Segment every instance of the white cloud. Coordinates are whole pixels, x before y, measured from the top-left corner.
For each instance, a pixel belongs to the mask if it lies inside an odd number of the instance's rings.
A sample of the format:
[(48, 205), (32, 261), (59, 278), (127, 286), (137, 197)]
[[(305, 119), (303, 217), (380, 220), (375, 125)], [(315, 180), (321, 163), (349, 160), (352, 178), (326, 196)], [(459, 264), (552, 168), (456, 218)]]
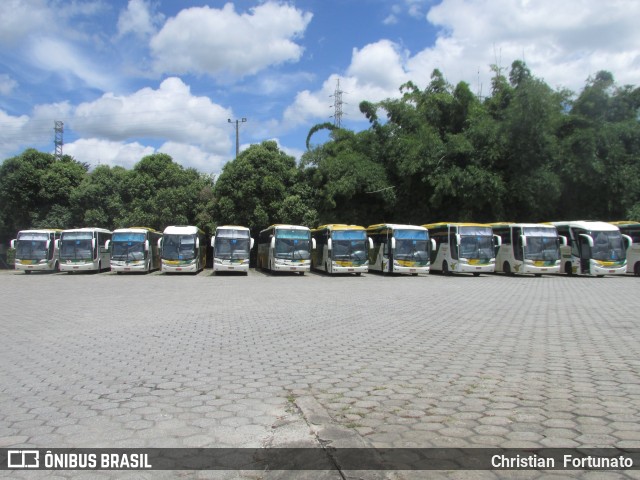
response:
[(203, 173), (220, 173), (224, 164), (229, 160), (228, 155), (221, 155), (205, 151), (194, 145), (172, 142), (167, 142), (158, 148), (158, 152), (169, 154), (175, 162), (187, 167), (194, 168)]
[(10, 94), (14, 89), (18, 85), (16, 81), (6, 74), (0, 74), (0, 95), (4, 95), (6, 96)]
[[(433, 69), (439, 69), (451, 84), (467, 81), (473, 91), (482, 91), (483, 96), (490, 94), (491, 64), (498, 63), (507, 73), (513, 60), (524, 59), (534, 75), (541, 78), (553, 88), (566, 87), (578, 92), (584, 87), (586, 79), (600, 70), (610, 70), (619, 84), (636, 84), (640, 74), (640, 31), (635, 24), (640, 15), (640, 2), (603, 2), (584, 0), (572, 2), (558, 2), (554, 0), (521, 1), (503, 0), (444, 0), (429, 10), (426, 19), (440, 30), (434, 44), (413, 55), (401, 50), (398, 45), (388, 40), (382, 40), (354, 50), (345, 76), (331, 75), (317, 91), (299, 91), (294, 101), (284, 112), (282, 126), (286, 129), (305, 124), (327, 121), (332, 112), (329, 105), (338, 77), (344, 94), (343, 120), (365, 121), (357, 106), (363, 100), (375, 101), (398, 97), (401, 84), (411, 79), (420, 89), (428, 86)], [(419, 1), (406, 0), (403, 7), (415, 16), (425, 5)], [(401, 6), (397, 3), (392, 9), (393, 15), (398, 15)]]
[(45, 0), (4, 0), (2, 4), (2, 19), (0, 22), (0, 45), (4, 45), (4, 48), (14, 46), (24, 39), (36, 32), (41, 34), (46, 31), (52, 31), (56, 25), (55, 16)]
[(181, 144), (193, 144), (212, 154), (219, 155), (227, 154), (231, 146), (227, 119), (234, 115), (230, 110), (211, 102), (210, 98), (193, 96), (189, 87), (178, 78), (172, 77), (163, 81), (157, 90), (150, 88), (144, 88), (128, 96), (119, 96), (109, 93), (92, 102), (79, 104), (72, 119), (72, 128), (83, 135), (114, 140), (124, 140), (132, 138), (150, 138)]
[(87, 86), (105, 91), (112, 90), (117, 87), (118, 82), (115, 77), (105, 71), (95, 63), (89, 59), (70, 43), (54, 37), (34, 37), (31, 42), (30, 55), (32, 64), (36, 65), (41, 69), (58, 73), (71, 84), (75, 78), (79, 79)]
[(188, 73), (207, 74), (221, 78), (227, 75), (238, 77), (254, 74), (270, 66), (288, 62), (295, 62), (301, 57), (303, 49), (294, 40), (302, 35), (311, 19), (312, 15), (301, 11), (290, 5), (268, 2), (251, 9), (249, 13), (237, 14), (232, 3), (228, 3), (221, 9), (214, 9), (207, 7), (195, 7), (181, 10), (176, 17), (170, 18), (159, 32), (152, 39), (150, 45), (158, 71), (180, 74)]
[(88, 163), (92, 169), (101, 164), (105, 164), (111, 166), (119, 166), (130, 169), (145, 156), (155, 153), (155, 149), (149, 146), (145, 146), (137, 142), (130, 143), (118, 142), (103, 139), (89, 138), (83, 138), (71, 143), (64, 145), (64, 154), (70, 155), (78, 161)]
[(118, 37), (130, 34), (140, 37), (150, 36), (156, 32), (156, 25), (164, 19), (163, 15), (154, 13), (150, 4), (144, 0), (130, 0), (126, 9), (121, 12), (117, 23)]

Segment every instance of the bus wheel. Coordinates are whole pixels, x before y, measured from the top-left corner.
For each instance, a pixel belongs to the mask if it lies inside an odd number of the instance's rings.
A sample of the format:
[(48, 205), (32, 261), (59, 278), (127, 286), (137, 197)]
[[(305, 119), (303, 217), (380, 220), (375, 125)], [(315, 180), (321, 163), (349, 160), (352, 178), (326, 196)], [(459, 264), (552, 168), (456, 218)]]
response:
[(640, 262), (637, 262), (634, 267), (634, 275), (636, 276), (640, 276)]
[(475, 272), (472, 274), (476, 277), (479, 277), (480, 275), (480, 273), (476, 272)]
[(449, 264), (445, 261), (443, 261), (442, 268), (442, 274), (445, 275), (449, 275), (450, 273), (448, 265)]
[(54, 269), (55, 272), (58, 273), (60, 272), (60, 267), (59, 262), (55, 262)]
[(357, 276), (361, 276), (361, 272), (357, 272), (356, 275)]
[(568, 274), (566, 275), (572, 276), (573, 274), (572, 266), (571, 262), (567, 262), (565, 265), (565, 272)]
[(33, 273), (29, 270), (25, 270), (25, 274), (30, 274)]
[(503, 272), (507, 275), (511, 275), (512, 272), (511, 271), (510, 265), (509, 263), (505, 261), (503, 265)]

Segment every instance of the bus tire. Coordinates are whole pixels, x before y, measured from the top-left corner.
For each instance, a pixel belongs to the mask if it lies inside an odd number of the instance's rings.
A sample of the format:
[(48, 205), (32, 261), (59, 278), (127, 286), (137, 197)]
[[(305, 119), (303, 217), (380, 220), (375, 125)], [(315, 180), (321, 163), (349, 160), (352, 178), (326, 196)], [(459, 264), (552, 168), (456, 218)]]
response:
[(640, 276), (640, 262), (636, 262), (636, 264), (634, 266), (634, 275), (636, 276)]
[(442, 274), (445, 275), (450, 275), (450, 273), (447, 261), (443, 261), (442, 268)]
[(54, 265), (54, 271), (57, 273), (61, 272), (60, 271), (60, 266), (59, 262), (56, 261)]
[(568, 276), (572, 276), (573, 274), (572, 266), (571, 262), (566, 262), (565, 265), (565, 272)]
[(31, 274), (32, 272), (33, 271), (27, 270), (25, 270), (25, 274)]
[(503, 272), (507, 275), (511, 275), (512, 272), (511, 271), (510, 265), (506, 260), (503, 265)]
[(356, 275), (357, 276), (361, 276), (362, 273), (361, 272), (357, 272)]

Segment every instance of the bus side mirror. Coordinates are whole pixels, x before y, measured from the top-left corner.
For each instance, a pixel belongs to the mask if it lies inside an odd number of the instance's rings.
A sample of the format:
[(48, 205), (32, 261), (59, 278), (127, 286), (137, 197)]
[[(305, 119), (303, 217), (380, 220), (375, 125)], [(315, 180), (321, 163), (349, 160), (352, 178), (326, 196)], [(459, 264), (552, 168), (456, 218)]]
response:
[(521, 240), (523, 247), (526, 247), (527, 245), (527, 239), (526, 235), (520, 235)]
[(275, 249), (275, 237), (271, 236), (270, 247), (271, 249)]
[(50, 250), (49, 249), (51, 245), (51, 240), (47, 240), (46, 245), (46, 250)]
[(94, 237), (91, 242), (92, 248), (93, 249), (97, 248), (96, 247), (96, 240)]
[(211, 239), (210, 245), (213, 249), (215, 242), (215, 236), (212, 236)]
[(370, 250), (373, 250), (374, 246), (373, 241), (371, 237), (368, 237), (368, 246)]
[(144, 246), (145, 252), (148, 252), (150, 247), (149, 242), (149, 240), (145, 240)]
[(459, 234), (457, 234), (455, 235), (456, 239), (456, 245), (459, 246), (460, 246), (461, 242), (461, 235)]
[(56, 239), (55, 242), (55, 248), (59, 249), (60, 248), (60, 244), (61, 240), (60, 239)]
[(391, 240), (391, 249), (395, 251), (396, 247), (396, 241), (395, 237), (392, 237)]
[(580, 234), (580, 237), (582, 237), (586, 239), (588, 243), (588, 245), (592, 248), (594, 247), (594, 243), (593, 239), (590, 235), (584, 234)]
[(327, 246), (329, 252), (330, 251), (332, 250), (332, 240), (330, 237), (327, 242)]
[(430, 242), (432, 251), (435, 251), (437, 248), (437, 246), (435, 241), (432, 237), (430, 240)]
[(106, 240), (104, 246), (104, 248), (108, 251), (110, 247), (111, 240)]
[(162, 249), (162, 245), (163, 239), (161, 238), (159, 238), (157, 242), (157, 245), (159, 249)]
[(16, 243), (17, 239), (13, 239), (12, 241), (11, 239), (10, 246), (13, 249), (17, 248), (16, 247)]
[(311, 241), (312, 250), (315, 250), (316, 248), (316, 242), (315, 238), (312, 238)]
[[(501, 246), (502, 242), (502, 240), (500, 236), (498, 235), (493, 235), (495, 242), (496, 246), (499, 247)], [(523, 239), (523, 245), (526, 245), (526, 241), (523, 236), (520, 237)]]
[(622, 235), (623, 239), (625, 240), (627, 244), (626, 248), (628, 249), (633, 244), (633, 240), (632, 239), (629, 235), (623, 234)]
[(201, 248), (200, 247), (200, 242), (199, 238), (200, 237), (196, 238), (195, 247), (197, 249)]
[(560, 241), (560, 245), (562, 246), (566, 246), (568, 245), (567, 238), (566, 236), (562, 236), (562, 235), (558, 237)]
[[(250, 238), (250, 250), (253, 249), (254, 245), (254, 239), (252, 238)], [(314, 246), (315, 244), (315, 239), (314, 241)]]

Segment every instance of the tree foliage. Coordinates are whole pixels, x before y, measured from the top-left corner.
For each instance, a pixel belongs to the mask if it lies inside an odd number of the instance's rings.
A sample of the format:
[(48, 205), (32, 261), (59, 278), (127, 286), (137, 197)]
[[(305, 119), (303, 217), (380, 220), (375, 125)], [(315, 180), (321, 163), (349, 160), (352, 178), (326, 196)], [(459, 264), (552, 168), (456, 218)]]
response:
[[(0, 240), (6, 242), (21, 228), (95, 226), (110, 228), (144, 225), (160, 229), (172, 224), (194, 224), (210, 232), (218, 224), (228, 223), (249, 226), (254, 234), (272, 223), (289, 223), (315, 226), (321, 223), (338, 222), (366, 225), (379, 222), (424, 223), (435, 221), (542, 221), (562, 219), (640, 220), (640, 89), (629, 85), (619, 86), (610, 72), (597, 72), (577, 94), (564, 90), (555, 90), (534, 75), (523, 61), (514, 61), (509, 71), (494, 65), (490, 96), (484, 99), (473, 93), (465, 81), (452, 86), (437, 69), (423, 87), (412, 81), (399, 86), (399, 97), (376, 102), (362, 101), (360, 111), (370, 127), (357, 133), (325, 123), (312, 126), (306, 138), (307, 148), (299, 164), (270, 140), (250, 147), (225, 166), (215, 185), (210, 177), (176, 163), (165, 153), (144, 157), (132, 168), (100, 166), (89, 172), (87, 165), (67, 156), (57, 160), (53, 155), (30, 149), (0, 165)], [(312, 147), (313, 134), (327, 129), (330, 140)]]

